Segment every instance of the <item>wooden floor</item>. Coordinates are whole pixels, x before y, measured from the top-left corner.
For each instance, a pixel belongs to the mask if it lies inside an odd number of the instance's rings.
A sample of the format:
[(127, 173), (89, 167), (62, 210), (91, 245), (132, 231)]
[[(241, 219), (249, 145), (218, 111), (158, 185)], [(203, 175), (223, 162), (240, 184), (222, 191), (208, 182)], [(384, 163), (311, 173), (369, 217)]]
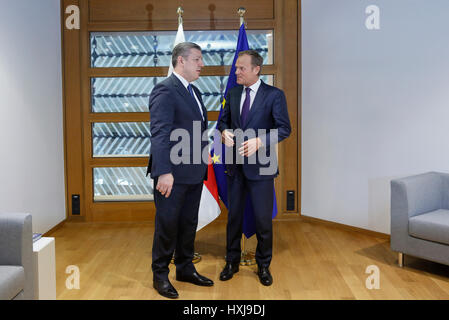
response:
[[(178, 291), (181, 299), (256, 299), (449, 299), (449, 266), (439, 264), (407, 256), (403, 270), (397, 266), (397, 254), (391, 251), (388, 240), (357, 232), (306, 221), (274, 221), (274, 254), (271, 266), (274, 282), (271, 287), (264, 287), (258, 281), (255, 266), (243, 267), (230, 281), (222, 282), (217, 279), (224, 265), (225, 245), (225, 221), (217, 221), (198, 232), (196, 240), (196, 251), (202, 255), (202, 261), (196, 265), (198, 272), (214, 280), (214, 287), (199, 287), (191, 284), (178, 282), (174, 279), (175, 269), (171, 265), (170, 280)], [(67, 223), (50, 235), (56, 237), (57, 299), (164, 299), (152, 288), (151, 251), (154, 228), (153, 223)], [(380, 289), (366, 289), (366, 279), (371, 275), (364, 272), (369, 265), (376, 265), (380, 271)], [(66, 289), (66, 279), (71, 275), (65, 272), (69, 265), (76, 265), (80, 271), (80, 289)], [(251, 240), (247, 246), (255, 246), (255, 241)]]

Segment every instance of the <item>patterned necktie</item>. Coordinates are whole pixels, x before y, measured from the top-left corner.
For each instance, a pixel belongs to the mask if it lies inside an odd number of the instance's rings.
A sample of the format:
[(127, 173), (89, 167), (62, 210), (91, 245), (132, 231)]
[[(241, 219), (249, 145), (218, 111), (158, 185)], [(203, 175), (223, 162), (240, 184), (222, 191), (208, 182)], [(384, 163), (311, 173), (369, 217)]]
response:
[(249, 87), (245, 89), (246, 91), (246, 96), (243, 105), (241, 113), (241, 121), (243, 127), (246, 123), (247, 117), (249, 113), (250, 107), (250, 93), (251, 89)]

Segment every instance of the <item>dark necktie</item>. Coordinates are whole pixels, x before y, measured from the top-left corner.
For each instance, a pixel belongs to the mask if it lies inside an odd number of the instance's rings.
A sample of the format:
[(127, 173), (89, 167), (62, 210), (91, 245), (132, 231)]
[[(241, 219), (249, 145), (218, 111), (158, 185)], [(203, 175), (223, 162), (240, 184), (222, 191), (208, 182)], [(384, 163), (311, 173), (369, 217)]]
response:
[(246, 96), (243, 105), (241, 113), (241, 121), (243, 127), (246, 123), (247, 117), (249, 113), (250, 107), (250, 93), (251, 89), (249, 87), (245, 89), (246, 91)]
[[(192, 97), (195, 102), (195, 105), (197, 105), (197, 102), (195, 98), (191, 84), (190, 83), (187, 87), (187, 88), (190, 93)], [(204, 122), (204, 115), (203, 117), (201, 110), (200, 112), (202, 116)]]
[(190, 92), (190, 93), (192, 97), (195, 101), (196, 102), (195, 98), (191, 84), (190, 83), (187, 87), (189, 92)]

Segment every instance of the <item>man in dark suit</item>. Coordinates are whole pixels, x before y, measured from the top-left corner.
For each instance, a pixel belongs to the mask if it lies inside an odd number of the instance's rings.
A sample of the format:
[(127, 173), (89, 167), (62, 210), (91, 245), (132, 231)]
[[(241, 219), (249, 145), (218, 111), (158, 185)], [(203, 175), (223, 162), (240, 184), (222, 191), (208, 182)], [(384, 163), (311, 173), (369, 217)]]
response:
[[(246, 196), (250, 195), (254, 211), (256, 226), (257, 245), (256, 252), (256, 261), (258, 265), (258, 274), (261, 284), (269, 286), (273, 281), (269, 268), (272, 257), (272, 220), (274, 180), (278, 173), (276, 154), (273, 148), (276, 144), (289, 136), (291, 129), (285, 96), (282, 90), (266, 84), (259, 79), (263, 59), (255, 50), (241, 51), (235, 65), (237, 81), (239, 85), (229, 90), (218, 128), (222, 134), (222, 141), (227, 147), (226, 153), (232, 152), (234, 156), (232, 163), (226, 163), (228, 190), (228, 213), (226, 255), (226, 265), (220, 275), (220, 280), (224, 281), (232, 278), (234, 273), (238, 272), (241, 255), (241, 249), (240, 245)], [(275, 163), (275, 170), (268, 170), (271, 163), (267, 164), (262, 155)], [(243, 161), (238, 161), (239, 156), (243, 157)]]
[(189, 82), (199, 79), (201, 68), (204, 66), (200, 47), (194, 43), (184, 42), (174, 47), (172, 55), (173, 74), (155, 86), (149, 98), (151, 141), (150, 156), (147, 174), (151, 171), (151, 178), (155, 180), (154, 199), (156, 207), (155, 228), (152, 255), (153, 287), (163, 296), (176, 299), (179, 295), (168, 279), (170, 261), (175, 252), (176, 280), (187, 282), (202, 286), (212, 286), (213, 282), (209, 279), (198, 274), (192, 262), (194, 254), (194, 243), (198, 220), (198, 210), (204, 181), (207, 177), (207, 164), (198, 159), (197, 154), (207, 146), (208, 141), (202, 141), (202, 135), (207, 129), (207, 111), (203, 104), (200, 91)]

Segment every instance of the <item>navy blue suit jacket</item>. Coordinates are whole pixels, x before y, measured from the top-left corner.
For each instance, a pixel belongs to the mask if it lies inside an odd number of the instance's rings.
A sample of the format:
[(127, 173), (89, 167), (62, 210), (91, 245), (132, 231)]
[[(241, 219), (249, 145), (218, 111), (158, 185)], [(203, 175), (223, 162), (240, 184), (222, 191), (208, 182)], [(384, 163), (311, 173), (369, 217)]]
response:
[[(285, 95), (283, 91), (275, 87), (268, 85), (262, 81), (258, 90), (244, 126), (242, 126), (240, 115), (240, 106), (243, 88), (242, 84), (229, 90), (221, 117), (217, 127), (220, 132), (229, 129), (235, 130), (240, 129), (245, 130), (250, 128), (256, 130), (256, 136), (260, 137), (264, 146), (255, 153), (252, 157), (256, 157), (256, 163), (250, 164), (247, 157), (242, 165), (243, 172), (247, 179), (254, 180), (261, 180), (272, 179), (278, 175), (277, 162), (276, 165), (276, 172), (271, 175), (260, 175), (260, 169), (264, 167), (269, 167), (269, 163), (263, 165), (260, 161), (260, 153), (263, 152), (270, 157), (270, 145), (274, 146), (276, 144), (289, 136), (291, 132), (291, 127), (287, 107)], [(234, 163), (226, 165), (228, 175), (233, 176), (236, 167), (234, 158)], [(234, 157), (237, 154), (239, 146), (235, 144), (233, 148)], [(257, 134), (259, 129), (265, 129), (267, 133), (261, 135)], [(278, 134), (268, 132), (271, 129), (278, 129)]]
[[(177, 77), (173, 73), (171, 76), (156, 85), (152, 91), (149, 100), (151, 144), (150, 149), (150, 155), (147, 174), (151, 173), (151, 178), (155, 178), (163, 174), (172, 173), (174, 179), (174, 183), (187, 184), (193, 184), (202, 183), (204, 179), (207, 179), (207, 164), (201, 160), (200, 163), (194, 164), (194, 152), (197, 153), (195, 157), (201, 159), (201, 152), (208, 146), (208, 141), (201, 141), (201, 137), (207, 129), (207, 111), (203, 104), (200, 92), (196, 87), (192, 85), (194, 91), (201, 104), (204, 118), (204, 122), (197, 103), (192, 97), (188, 91)], [(170, 154), (175, 145), (181, 146), (181, 140), (183, 148), (176, 148), (178, 156), (186, 156), (189, 160), (188, 163), (173, 163)], [(174, 129), (183, 129), (187, 131), (189, 135), (189, 141), (183, 140), (179, 137), (176, 141), (170, 141), (170, 136)], [(200, 136), (194, 136), (193, 122), (201, 123), (201, 129)], [(202, 150), (194, 149), (194, 143), (197, 147), (200, 142)]]

